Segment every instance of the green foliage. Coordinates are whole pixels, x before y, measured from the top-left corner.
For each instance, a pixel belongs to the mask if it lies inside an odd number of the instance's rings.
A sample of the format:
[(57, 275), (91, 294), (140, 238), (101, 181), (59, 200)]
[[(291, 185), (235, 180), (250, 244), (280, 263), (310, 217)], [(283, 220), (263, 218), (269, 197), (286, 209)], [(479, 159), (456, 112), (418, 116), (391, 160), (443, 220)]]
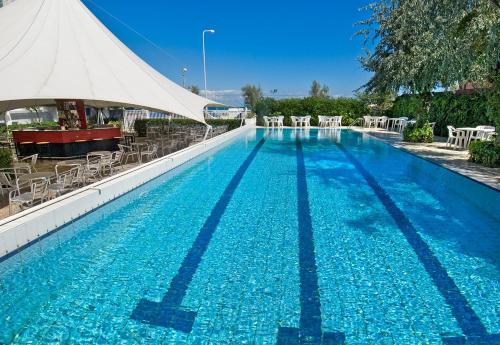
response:
[(9, 149), (0, 149), (0, 168), (6, 168), (11, 167), (12, 163), (12, 157), (11, 150)]
[[(57, 122), (51, 121), (45, 121), (40, 123), (22, 124), (13, 124), (8, 126), (9, 131), (18, 130), (20, 130), (26, 128), (50, 129), (54, 128), (55, 127), (59, 128), (59, 124)], [(0, 125), (0, 133), (5, 133), (7, 129), (5, 125)]]
[(433, 142), (433, 137), (434, 137), (432, 129), (428, 124), (422, 126), (417, 123), (415, 124), (408, 124), (405, 128), (403, 132), (403, 140), (407, 142), (424, 143), (429, 143)]
[(411, 119), (417, 118), (422, 111), (423, 107), (423, 102), (420, 96), (414, 95), (402, 95), (396, 99), (393, 105), (391, 113), (392, 113), (392, 117), (407, 117)]
[(469, 147), (470, 161), (471, 161), (490, 167), (500, 167), (500, 145), (492, 141), (477, 141), (471, 143)]
[[(150, 126), (166, 127), (170, 124), (168, 119), (137, 119), (134, 123), (134, 129), (137, 134), (142, 137), (146, 136), (147, 132), (147, 127)], [(232, 130), (241, 126), (241, 119), (206, 119), (207, 124), (214, 126), (221, 126), (228, 125), (228, 130)], [(194, 120), (188, 119), (172, 119), (170, 122), (171, 125), (184, 126), (190, 126), (197, 125), (202, 126), (201, 123)]]
[(448, 132), (446, 126), (451, 125), (455, 127), (474, 127), (480, 125), (488, 125), (494, 123), (487, 115), (487, 103), (488, 97), (486, 93), (478, 93), (456, 95), (449, 93), (445, 93), (437, 94), (433, 97), (429, 111), (429, 118), (431, 122), (436, 122), (435, 131), (437, 135), (446, 136)]
[(368, 108), (363, 102), (358, 99), (352, 98), (319, 98), (309, 97), (301, 99), (285, 99), (277, 100), (270, 98), (265, 98), (257, 104), (255, 109), (258, 121), (257, 124), (262, 125), (262, 116), (275, 115), (280, 115), (284, 116), (284, 126), (291, 126), (291, 116), (300, 116), (311, 115), (311, 125), (316, 126), (318, 123), (318, 115), (331, 116), (343, 116), (343, 125), (348, 125), (356, 119), (365, 115), (368, 113)]
[(245, 105), (253, 110), (255, 109), (256, 105), (263, 97), (263, 93), (261, 88), (257, 86), (248, 84), (241, 88), (242, 94), (244, 101)]
[(447, 0), (435, 0), (417, 1), (403, 0), (397, 1), (379, 0), (369, 4), (366, 9), (370, 11), (370, 17), (359, 23), (363, 28), (357, 33), (365, 38), (366, 55), (359, 59), (365, 70), (373, 72), (373, 76), (365, 86), (370, 91), (389, 92), (398, 92), (402, 89), (414, 93), (429, 92), (440, 86), (449, 88), (457, 83), (472, 81), (479, 84), (488, 85), (498, 69), (497, 65), (500, 54), (500, 3), (495, 0), (469, 0), (465, 1)]
[(107, 124), (112, 126), (114, 127), (121, 128), (122, 124), (123, 123), (119, 120), (109, 120)]
[(429, 101), (428, 111), (424, 105), (420, 95), (402, 95), (396, 99), (391, 110), (391, 116), (396, 117), (405, 116), (411, 119), (416, 118), (423, 124), (427, 122), (436, 122), (434, 133), (437, 135), (446, 136), (448, 135), (447, 125), (451, 125), (455, 127), (474, 127), (480, 125), (491, 125), (500, 128), (500, 92), (495, 88), (481, 92), (454, 94), (449, 92), (435, 93)]

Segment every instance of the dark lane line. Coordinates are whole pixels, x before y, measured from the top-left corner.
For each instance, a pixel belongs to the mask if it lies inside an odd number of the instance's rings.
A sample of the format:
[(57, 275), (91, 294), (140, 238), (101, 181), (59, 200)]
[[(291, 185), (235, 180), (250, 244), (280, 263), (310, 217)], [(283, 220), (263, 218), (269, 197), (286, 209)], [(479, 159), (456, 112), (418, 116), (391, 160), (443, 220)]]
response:
[(300, 303), (301, 311), (299, 328), (279, 327), (278, 331), (277, 344), (282, 345), (308, 344), (313, 345), (336, 345), (345, 343), (345, 335), (341, 332), (322, 332), (322, 325), (321, 306), (315, 255), (314, 241), (305, 166), (302, 144), (297, 135), (296, 142), (297, 172), (297, 185), (298, 203), (297, 207), (298, 217), (299, 253), (300, 297)]
[(488, 335), (486, 330), (480, 319), (469, 304), (445, 269), (404, 213), (395, 203), (385, 190), (379, 184), (376, 180), (363, 166), (342, 144), (336, 143), (339, 148), (358, 171), (362, 175), (394, 220), (409, 244), (413, 249), (421, 263), (450, 308), (453, 315), (457, 321), (465, 337), (460, 336), (443, 338), (444, 344), (500, 344), (500, 335)]
[(225, 211), (240, 182), (259, 151), (265, 143), (266, 137), (264, 137), (257, 144), (236, 172), (229, 183), (209, 215), (197, 236), (192, 246), (184, 259), (177, 273), (170, 283), (169, 288), (161, 302), (153, 302), (142, 298), (132, 313), (131, 318), (148, 324), (170, 328), (190, 334), (196, 316), (196, 312), (183, 308), (182, 303), (190, 284), (213, 235), (216, 230)]

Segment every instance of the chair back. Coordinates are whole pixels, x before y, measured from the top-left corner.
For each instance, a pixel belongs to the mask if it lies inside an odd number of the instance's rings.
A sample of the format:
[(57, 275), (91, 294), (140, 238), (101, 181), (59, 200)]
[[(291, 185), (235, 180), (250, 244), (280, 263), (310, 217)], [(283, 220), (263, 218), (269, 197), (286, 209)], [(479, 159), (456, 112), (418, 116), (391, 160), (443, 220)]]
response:
[(447, 126), (449, 137), (450, 137), (457, 132), (455, 128), (453, 126), (449, 125)]
[(15, 180), (12, 179), (12, 175), (6, 172), (0, 172), (0, 185), (5, 186), (11, 186), (9, 187), (15, 186)]
[(31, 194), (32, 192), (34, 198), (44, 198), (47, 192), (48, 183), (48, 179), (44, 178), (37, 178), (31, 180)]

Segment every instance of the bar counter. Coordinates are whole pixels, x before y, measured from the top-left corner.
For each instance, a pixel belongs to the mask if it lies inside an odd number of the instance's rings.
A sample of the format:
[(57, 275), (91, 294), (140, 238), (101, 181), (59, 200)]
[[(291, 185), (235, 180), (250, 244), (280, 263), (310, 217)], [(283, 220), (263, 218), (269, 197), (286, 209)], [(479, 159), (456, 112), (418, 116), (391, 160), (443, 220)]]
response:
[(121, 136), (121, 132), (119, 128), (110, 127), (106, 128), (66, 130), (24, 130), (12, 131), (14, 141), (18, 155), (22, 157), (38, 153), (40, 158), (51, 158), (55, 159), (60, 158), (77, 157), (86, 155), (88, 152), (102, 150), (113, 151), (118, 149), (117, 145)]

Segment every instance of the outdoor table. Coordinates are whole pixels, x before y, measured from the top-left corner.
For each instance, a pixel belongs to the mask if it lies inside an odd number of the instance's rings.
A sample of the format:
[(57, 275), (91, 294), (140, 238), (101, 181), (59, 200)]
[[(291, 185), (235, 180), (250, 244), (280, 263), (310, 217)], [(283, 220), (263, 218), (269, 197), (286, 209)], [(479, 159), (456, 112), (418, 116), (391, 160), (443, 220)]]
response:
[[(467, 149), (469, 146), (471, 139), (471, 137), (475, 132), (480, 133), (494, 132), (494, 130), (482, 129), (475, 128), (471, 127), (463, 127), (461, 128), (456, 128), (457, 132), (457, 139), (455, 146), (460, 148)], [(459, 144), (458, 139), (460, 139), (464, 141), (464, 142)]]
[(67, 160), (61, 161), (56, 165), (83, 165), (87, 162), (86, 161), (85, 159), (73, 159), (71, 160)]
[(110, 151), (92, 151), (87, 154), (87, 156), (107, 156), (112, 154), (112, 152)]
[(19, 182), (26, 182), (35, 179), (42, 178), (51, 179), (56, 176), (55, 172), (39, 172), (35, 173), (25, 174), (19, 176)]

